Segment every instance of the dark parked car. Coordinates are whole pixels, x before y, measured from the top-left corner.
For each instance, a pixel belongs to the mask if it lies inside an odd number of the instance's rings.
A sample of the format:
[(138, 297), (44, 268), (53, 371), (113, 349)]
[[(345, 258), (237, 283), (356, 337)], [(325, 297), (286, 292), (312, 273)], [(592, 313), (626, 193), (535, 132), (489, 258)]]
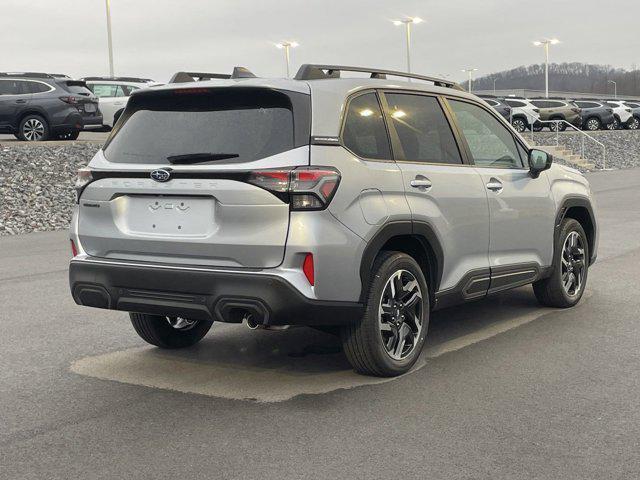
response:
[(75, 139), (84, 127), (90, 125), (102, 125), (102, 116), (98, 108), (98, 99), (88, 90), (84, 81), (73, 80), (65, 76), (56, 76), (44, 73), (0, 73), (0, 133), (13, 133), (18, 139), (26, 141), (41, 141), (51, 139)]
[(485, 95), (480, 95), (480, 97), (498, 112), (502, 116), (508, 121), (511, 122), (511, 107), (506, 104), (497, 98), (497, 97)]
[(596, 131), (594, 130), (608, 129), (610, 125), (614, 123), (615, 119), (613, 109), (601, 102), (590, 100), (575, 100), (574, 102), (578, 107), (582, 109), (582, 128), (585, 130)]
[(633, 118), (628, 124), (628, 128), (634, 130), (640, 129), (640, 101), (624, 101), (626, 106), (632, 109)]
[(541, 121), (546, 122), (542, 124), (554, 132), (557, 127), (561, 132), (567, 128), (567, 124), (562, 122), (557, 123), (550, 123), (547, 121), (556, 120), (563, 120), (571, 124), (576, 127), (581, 128), (582, 122), (581, 109), (569, 100), (557, 99), (532, 99), (531, 103), (539, 109)]

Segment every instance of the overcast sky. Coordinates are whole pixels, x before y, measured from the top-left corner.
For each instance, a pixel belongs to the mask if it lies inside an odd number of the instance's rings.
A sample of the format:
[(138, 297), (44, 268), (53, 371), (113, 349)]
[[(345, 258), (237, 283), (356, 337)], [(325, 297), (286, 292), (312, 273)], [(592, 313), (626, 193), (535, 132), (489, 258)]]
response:
[[(445, 74), (456, 80), (463, 80), (462, 66), (478, 67), (479, 75), (543, 61), (543, 51), (530, 43), (537, 38), (557, 36), (564, 43), (552, 47), (552, 62), (577, 61), (628, 68), (640, 63), (640, 0), (549, 0), (543, 1), (492, 0), (111, 0), (116, 75), (146, 76), (165, 82), (177, 70), (228, 72), (236, 65), (246, 66), (259, 76), (284, 76), (283, 51), (275, 49), (274, 42), (291, 39), (301, 43), (292, 53), (293, 72), (302, 63), (333, 63), (405, 69), (404, 30), (391, 24), (391, 19), (418, 15), (426, 21), (414, 27), (412, 54), (413, 71), (428, 74)], [(67, 73), (73, 76), (108, 74), (105, 0), (0, 0), (0, 71), (43, 71)]]

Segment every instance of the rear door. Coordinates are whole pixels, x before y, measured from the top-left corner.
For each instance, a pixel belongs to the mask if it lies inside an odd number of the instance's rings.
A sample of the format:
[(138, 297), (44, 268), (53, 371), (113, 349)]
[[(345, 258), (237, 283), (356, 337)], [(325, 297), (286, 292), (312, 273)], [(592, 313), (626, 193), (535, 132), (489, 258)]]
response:
[[(555, 203), (550, 191), (550, 185), (545, 171), (537, 178), (531, 177), (525, 158), (527, 153), (524, 147), (518, 143), (510, 129), (496, 118), (489, 110), (477, 104), (461, 100), (447, 99), (464, 138), (466, 145), (480, 175), (488, 196), (491, 228), (489, 258), (493, 273), (498, 275), (502, 269), (513, 270), (513, 275), (502, 277), (504, 282), (518, 279), (516, 272), (520, 269), (523, 273), (522, 281), (535, 274), (535, 268), (551, 265), (554, 234)], [(492, 280), (492, 288), (497, 287), (498, 280)]]
[(123, 115), (123, 121), (112, 133), (104, 148), (91, 163), (96, 180), (87, 186), (80, 199), (79, 234), (83, 248), (89, 255), (114, 259), (241, 268), (265, 268), (278, 266), (283, 260), (289, 223), (289, 207), (284, 194), (272, 193), (281, 184), (288, 184), (288, 169), (309, 164), (310, 100), (309, 94), (265, 88), (241, 87), (210, 88), (195, 88), (141, 92), (133, 95)]
[(17, 127), (16, 122), (18, 112), (27, 106), (30, 101), (31, 97), (28, 87), (28, 82), (23, 80), (7, 79), (0, 79), (0, 127), (7, 127), (12, 126)]
[(488, 286), (488, 274), (489, 216), (486, 193), (480, 175), (473, 167), (465, 164), (452, 130), (438, 97), (424, 94), (386, 91), (382, 97), (393, 146), (394, 155), (403, 175), (406, 195), (415, 224), (429, 224), (437, 235), (443, 251), (444, 262), (440, 290), (461, 289), (466, 298), (484, 295)]
[(99, 100), (99, 108), (103, 116), (103, 125), (113, 126), (115, 113), (120, 110), (124, 109), (128, 100), (128, 96), (123, 87), (123, 86), (115, 84), (106, 84), (94, 83), (87, 86)]

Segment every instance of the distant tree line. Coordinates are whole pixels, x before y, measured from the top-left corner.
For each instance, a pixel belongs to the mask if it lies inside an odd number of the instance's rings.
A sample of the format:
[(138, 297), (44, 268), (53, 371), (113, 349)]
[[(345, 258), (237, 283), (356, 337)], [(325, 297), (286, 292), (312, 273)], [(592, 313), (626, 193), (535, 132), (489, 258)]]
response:
[[(631, 71), (604, 65), (596, 65), (574, 62), (574, 63), (549, 64), (549, 89), (554, 91), (582, 92), (603, 95), (613, 95), (613, 85), (607, 82), (611, 80), (617, 83), (618, 97), (631, 96), (640, 96), (640, 70), (636, 69)], [(544, 90), (544, 64), (535, 64), (528, 66), (521, 66), (513, 69), (484, 76), (473, 81), (473, 90), (492, 90), (496, 79), (496, 89), (521, 89)], [(466, 80), (462, 85), (467, 86)]]

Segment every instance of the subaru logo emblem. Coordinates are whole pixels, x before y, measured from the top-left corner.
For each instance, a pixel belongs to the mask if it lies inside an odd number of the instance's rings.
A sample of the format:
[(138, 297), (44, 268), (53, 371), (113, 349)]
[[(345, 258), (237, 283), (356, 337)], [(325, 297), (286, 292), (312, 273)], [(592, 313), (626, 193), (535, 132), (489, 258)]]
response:
[(166, 182), (170, 179), (170, 175), (171, 177), (170, 171), (163, 169), (159, 169), (151, 172), (150, 177), (154, 180), (160, 182)]

